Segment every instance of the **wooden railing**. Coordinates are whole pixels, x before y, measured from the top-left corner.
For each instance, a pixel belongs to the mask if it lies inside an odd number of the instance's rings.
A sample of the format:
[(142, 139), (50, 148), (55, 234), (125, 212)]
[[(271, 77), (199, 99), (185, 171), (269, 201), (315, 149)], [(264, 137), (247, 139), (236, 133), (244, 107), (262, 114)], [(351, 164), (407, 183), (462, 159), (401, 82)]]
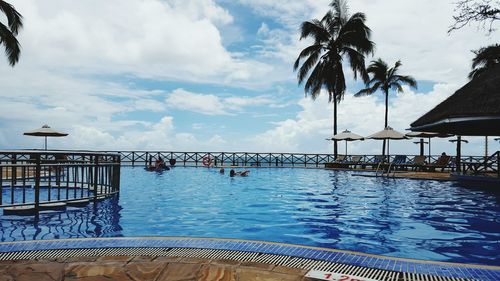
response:
[(500, 176), (500, 151), (498, 151), (493, 154), (482, 161), (463, 161), (462, 164), (463, 167), (462, 170), (464, 174), (473, 174), (492, 173), (496, 173), (499, 178)]
[[(122, 165), (129, 166), (143, 166), (154, 165), (154, 161), (159, 156), (165, 160), (165, 162), (174, 161), (177, 166), (204, 166), (204, 159), (209, 159), (210, 166), (244, 166), (267, 167), (309, 167), (324, 168), (326, 163), (331, 163), (335, 161), (335, 157), (331, 154), (284, 153), (266, 153), (244, 152), (185, 152), (163, 151), (106, 151), (109, 153), (115, 153), (120, 155)], [(462, 156), (460, 161), (479, 163), (484, 161), (486, 157), (480, 156)], [(361, 156), (361, 162), (368, 163), (374, 162), (376, 155), (349, 155), (348, 160), (352, 157), (357, 156)], [(426, 162), (431, 163), (436, 162), (440, 155), (427, 156)], [(455, 163), (454, 156), (449, 163), (448, 170), (455, 170)], [(396, 155), (392, 155), (387, 158), (388, 163), (392, 161)], [(408, 162), (417, 155), (407, 155)]]
[(83, 204), (86, 202), (98, 200), (119, 192), (120, 182), (120, 155), (107, 153), (78, 151), (51, 151), (18, 150), (14, 151), (0, 151), (0, 185), (1, 189), (0, 196), (0, 207), (7, 207), (22, 210), (21, 205), (27, 209), (31, 208), (36, 212), (49, 206), (63, 206), (67, 203)]

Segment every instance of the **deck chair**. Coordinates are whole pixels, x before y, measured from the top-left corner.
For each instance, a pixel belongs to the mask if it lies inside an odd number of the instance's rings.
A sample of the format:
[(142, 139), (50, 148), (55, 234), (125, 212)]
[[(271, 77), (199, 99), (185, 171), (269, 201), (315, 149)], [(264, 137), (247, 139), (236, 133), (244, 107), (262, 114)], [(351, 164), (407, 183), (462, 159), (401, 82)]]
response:
[(336, 159), (335, 159), (334, 163), (343, 163), (345, 162), (347, 158), (346, 155), (337, 155)]
[(411, 167), (411, 169), (415, 171), (419, 170), (423, 170), (422, 169), (425, 164), (425, 162), (426, 156), (420, 155), (416, 156), (415, 156), (413, 160), (409, 163), (408, 163), (404, 166)]
[(346, 160), (346, 155), (337, 155), (337, 156), (333, 162), (325, 163), (325, 168), (341, 168), (343, 167)]
[(445, 155), (441, 155), (434, 163), (430, 163), (424, 166), (425, 169), (430, 171), (434, 171), (438, 168), (441, 168), (441, 171), (444, 171), (451, 159), (451, 156)]
[(392, 162), (390, 163), (389, 170), (390, 170), (391, 166), (394, 169), (398, 168), (396, 167), (401, 167), (405, 165), (407, 161), (407, 159), (406, 155), (396, 155)]
[(367, 166), (372, 166), (372, 168), (374, 168), (378, 167), (386, 162), (386, 156), (382, 155), (375, 155), (373, 161), (371, 162), (366, 162)]
[(352, 156), (350, 160), (351, 161), (344, 161), (344, 163), (343, 163), (346, 167), (354, 169), (360, 164), (362, 157), (363, 156)]

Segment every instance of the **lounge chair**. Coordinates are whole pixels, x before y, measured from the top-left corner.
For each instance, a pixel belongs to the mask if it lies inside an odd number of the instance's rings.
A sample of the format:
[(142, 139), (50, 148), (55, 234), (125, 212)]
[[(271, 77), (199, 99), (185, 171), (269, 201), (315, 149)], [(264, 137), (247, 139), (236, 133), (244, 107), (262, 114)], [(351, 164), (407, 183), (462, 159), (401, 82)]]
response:
[(346, 162), (346, 155), (337, 155), (337, 156), (334, 161), (329, 163), (325, 163), (325, 168), (342, 168), (344, 165), (345, 160)]
[(347, 156), (345, 155), (337, 155), (336, 159), (335, 159), (334, 163), (344, 163), (346, 160)]
[(372, 161), (370, 162), (366, 162), (362, 163), (362, 167), (371, 166), (372, 169), (379, 168), (383, 167), (386, 162), (386, 156), (382, 155), (375, 155)]
[(420, 155), (416, 156), (415, 156), (413, 160), (405, 165), (407, 167), (411, 167), (414, 171), (418, 170), (422, 170), (423, 166), (426, 164), (425, 159), (426, 161), (426, 156)]
[(362, 157), (363, 156), (351, 156), (351, 159), (349, 161), (345, 161), (341, 164), (347, 168), (351, 168), (354, 169), (360, 164)]
[(434, 171), (438, 168), (441, 168), (441, 171), (444, 171), (451, 159), (451, 156), (445, 155), (441, 155), (434, 163), (430, 163), (425, 165), (424, 168), (425, 170)]
[(392, 162), (390, 164), (388, 168), (388, 171), (390, 171), (392, 167), (393, 171), (394, 170), (398, 168), (398, 167), (402, 167), (406, 165), (407, 159), (406, 155), (396, 155)]

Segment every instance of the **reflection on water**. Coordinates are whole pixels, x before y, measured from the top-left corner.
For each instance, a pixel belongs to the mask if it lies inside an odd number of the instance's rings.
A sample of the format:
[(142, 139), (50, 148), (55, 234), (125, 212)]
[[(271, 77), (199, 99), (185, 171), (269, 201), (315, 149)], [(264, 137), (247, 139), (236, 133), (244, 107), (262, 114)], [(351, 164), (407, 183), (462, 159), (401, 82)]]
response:
[(0, 241), (39, 240), (65, 238), (104, 237), (112, 237), (121, 236), (122, 227), (120, 225), (120, 213), (121, 208), (118, 202), (118, 195), (114, 197), (98, 202), (95, 205), (91, 203), (86, 207), (68, 207), (66, 211), (58, 211), (42, 212), (37, 216), (1, 216), (0, 225)]
[(69, 208), (64, 212), (42, 213), (36, 220), (32, 217), (0, 216), (0, 237), (1, 241), (88, 237), (125, 236), (177, 236), (229, 238), (270, 241), (349, 250), (406, 258), (499, 265), (500, 239), (500, 194), (492, 190), (477, 188), (466, 188), (445, 182), (352, 176), (350, 172), (280, 168), (252, 169), (249, 177), (231, 178), (215, 169), (177, 167), (161, 173), (146, 172), (141, 168), (124, 168), (122, 170), (120, 196), (84, 208)]

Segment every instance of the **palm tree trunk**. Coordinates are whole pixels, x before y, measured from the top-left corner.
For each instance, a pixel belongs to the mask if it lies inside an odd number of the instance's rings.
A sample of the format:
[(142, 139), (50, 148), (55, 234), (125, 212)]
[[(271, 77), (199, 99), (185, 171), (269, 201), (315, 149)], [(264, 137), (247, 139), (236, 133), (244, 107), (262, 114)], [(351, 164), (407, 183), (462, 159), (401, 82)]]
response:
[[(334, 118), (333, 134), (336, 135), (337, 133), (337, 97), (334, 93), (333, 97), (334, 99), (334, 113), (333, 120)], [(336, 158), (338, 153), (337, 146), (337, 140), (334, 140), (334, 157)]]
[[(385, 118), (384, 129), (388, 127), (388, 90), (385, 90)], [(386, 140), (384, 138), (383, 142), (382, 155), (385, 155)]]

